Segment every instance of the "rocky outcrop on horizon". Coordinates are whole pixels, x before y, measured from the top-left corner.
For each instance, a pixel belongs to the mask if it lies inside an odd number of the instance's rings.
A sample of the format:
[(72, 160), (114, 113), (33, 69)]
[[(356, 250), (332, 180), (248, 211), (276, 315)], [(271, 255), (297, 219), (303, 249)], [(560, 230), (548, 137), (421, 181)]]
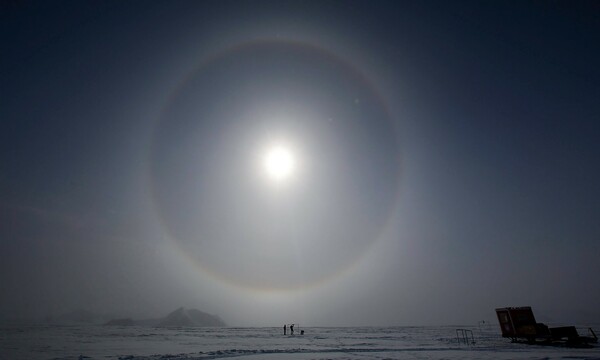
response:
[(130, 326), (134, 325), (141, 326), (178, 327), (196, 326), (197, 327), (218, 327), (227, 326), (223, 320), (218, 316), (209, 314), (196, 309), (188, 309), (181, 307), (163, 317), (135, 320), (129, 317), (123, 317), (96, 314), (90, 311), (81, 309), (63, 314), (55, 318), (47, 317), (44, 322), (49, 323), (72, 324), (103, 324), (109, 326)]
[(180, 306), (180, 308), (172, 312), (162, 319), (158, 325), (161, 327), (183, 327), (188, 326), (213, 327), (219, 327), (226, 326), (222, 319), (217, 316), (206, 313), (196, 309), (186, 309)]

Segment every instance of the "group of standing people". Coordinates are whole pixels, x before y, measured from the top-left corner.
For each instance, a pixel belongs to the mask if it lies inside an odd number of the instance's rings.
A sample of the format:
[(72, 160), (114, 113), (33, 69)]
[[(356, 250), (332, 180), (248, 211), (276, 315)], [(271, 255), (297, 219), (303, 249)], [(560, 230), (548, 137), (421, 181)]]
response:
[[(290, 335), (294, 335), (294, 325), (296, 324), (291, 324), (289, 325)], [(287, 329), (288, 325), (284, 324), (283, 328), (283, 332), (285, 336), (287, 333)], [(301, 330), (300, 333), (300, 335), (304, 335), (304, 330)]]

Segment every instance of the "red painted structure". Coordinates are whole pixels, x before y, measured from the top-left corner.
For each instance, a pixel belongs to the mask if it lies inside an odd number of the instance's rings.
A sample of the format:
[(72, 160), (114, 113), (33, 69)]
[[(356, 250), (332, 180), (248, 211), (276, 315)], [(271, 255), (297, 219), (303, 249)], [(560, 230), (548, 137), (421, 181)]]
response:
[(537, 323), (533, 314), (531, 307), (508, 307), (506, 308), (497, 308), (496, 312), (503, 336), (509, 338), (514, 341), (525, 340), (529, 343), (548, 344), (563, 344), (569, 346), (587, 346), (591, 343), (597, 342), (597, 338), (591, 327), (589, 330), (592, 336), (585, 337), (578, 334), (575, 326), (567, 326), (550, 328), (542, 323)]
[(495, 310), (499, 321), (503, 337), (516, 338), (526, 338), (535, 337), (538, 333), (536, 330), (537, 323), (533, 314), (531, 307), (510, 307), (506, 308), (500, 308)]

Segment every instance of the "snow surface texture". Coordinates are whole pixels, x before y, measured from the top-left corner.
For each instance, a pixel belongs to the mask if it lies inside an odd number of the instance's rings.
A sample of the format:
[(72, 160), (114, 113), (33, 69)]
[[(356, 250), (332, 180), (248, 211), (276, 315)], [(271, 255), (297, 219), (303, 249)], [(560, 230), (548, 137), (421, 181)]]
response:
[[(283, 336), (283, 328), (161, 328), (130, 326), (119, 327), (90, 325), (86, 326), (57, 326), (38, 325), (34, 326), (0, 326), (0, 359), (125, 359), (130, 360), (243, 358), (252, 360), (269, 359), (505, 359), (600, 359), (600, 347), (581, 349), (514, 344), (500, 336), (497, 326), (470, 327), (474, 335), (475, 345), (457, 341), (456, 326), (434, 327), (357, 327), (335, 328), (306, 328), (296, 325), (294, 336)], [(304, 330), (305, 334), (300, 336), (300, 330)]]

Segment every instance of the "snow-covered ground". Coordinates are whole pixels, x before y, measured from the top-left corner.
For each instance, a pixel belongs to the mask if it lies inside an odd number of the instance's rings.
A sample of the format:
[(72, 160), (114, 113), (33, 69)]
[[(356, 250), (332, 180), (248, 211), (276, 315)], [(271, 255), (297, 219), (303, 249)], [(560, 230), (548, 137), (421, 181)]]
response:
[[(296, 336), (284, 336), (281, 328), (190, 328), (114, 327), (97, 325), (81, 326), (5, 326), (0, 326), (0, 359), (129, 359), (133, 360), (182, 359), (215, 359), (235, 357), (252, 360), (267, 359), (494, 359), (600, 359), (600, 347), (581, 349), (514, 344), (501, 337), (495, 326), (475, 327), (444, 326), (440, 327), (376, 327), (310, 328), (296, 327)], [(457, 340), (457, 328), (472, 330), (475, 344), (466, 344)], [(298, 333), (304, 329), (304, 336)]]

